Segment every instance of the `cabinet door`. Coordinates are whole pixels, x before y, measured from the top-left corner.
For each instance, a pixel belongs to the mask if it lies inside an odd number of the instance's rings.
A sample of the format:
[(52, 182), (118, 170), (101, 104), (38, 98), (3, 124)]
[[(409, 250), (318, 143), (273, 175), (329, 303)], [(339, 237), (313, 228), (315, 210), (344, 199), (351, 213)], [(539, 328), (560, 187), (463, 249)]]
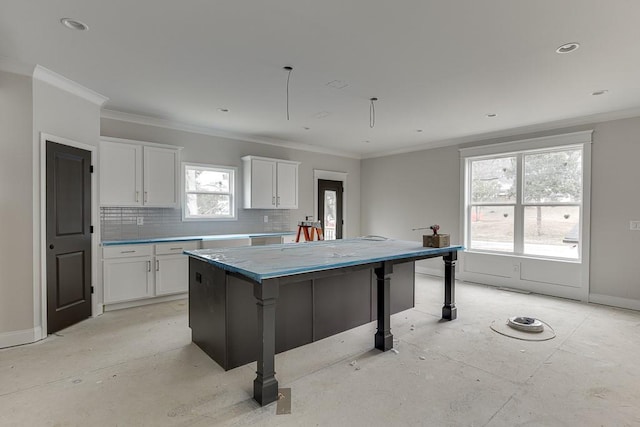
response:
[(164, 255), (160, 256), (156, 256), (156, 295), (164, 295), (184, 292), (188, 292), (189, 267), (188, 260), (188, 256), (182, 255)]
[(152, 270), (152, 261), (151, 257), (130, 257), (132, 258), (109, 259), (103, 261), (104, 287), (104, 303), (113, 303), (134, 300), (153, 296)]
[(177, 207), (178, 203), (178, 162), (178, 150), (155, 147), (144, 146), (144, 189), (143, 200), (145, 206), (156, 207)]
[(100, 159), (99, 165), (100, 195), (100, 205), (105, 206), (142, 206), (142, 146), (130, 144), (111, 142), (101, 142), (99, 155)]
[(277, 167), (277, 207), (283, 209), (298, 209), (298, 165), (296, 164), (278, 162)]
[(251, 159), (251, 208), (275, 208), (276, 204), (276, 194), (275, 190), (276, 176), (276, 161), (257, 159)]

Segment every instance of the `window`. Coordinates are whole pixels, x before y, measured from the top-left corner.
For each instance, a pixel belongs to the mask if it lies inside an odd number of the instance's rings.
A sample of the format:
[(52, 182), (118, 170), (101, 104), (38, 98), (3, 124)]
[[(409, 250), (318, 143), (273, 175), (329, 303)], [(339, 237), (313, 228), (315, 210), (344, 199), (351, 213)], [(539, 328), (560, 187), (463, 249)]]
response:
[(184, 184), (183, 215), (183, 220), (192, 220), (199, 219), (203, 220), (236, 219), (235, 196), (235, 168), (199, 164), (183, 163)]
[(573, 145), (516, 151), (466, 158), (466, 179), (466, 247), (472, 251), (503, 253), (565, 259), (580, 259), (579, 239), (582, 213), (583, 175), (583, 145)]

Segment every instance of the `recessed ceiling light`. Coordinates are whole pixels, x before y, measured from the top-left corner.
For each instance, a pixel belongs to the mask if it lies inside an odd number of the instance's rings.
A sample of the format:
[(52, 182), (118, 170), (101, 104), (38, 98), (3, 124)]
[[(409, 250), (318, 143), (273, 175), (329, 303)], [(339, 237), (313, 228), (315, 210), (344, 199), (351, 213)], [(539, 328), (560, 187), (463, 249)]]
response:
[(334, 80), (332, 81), (327, 83), (326, 85), (332, 87), (336, 89), (342, 89), (348, 86), (349, 85), (347, 82), (340, 80)]
[(322, 111), (315, 114), (314, 117), (318, 119), (322, 119), (325, 118), (330, 115), (330, 113), (326, 111)]
[(229, 112), (229, 109), (225, 108), (218, 108), (218, 111), (225, 113)]
[(485, 117), (492, 118), (497, 117), (497, 114), (495, 113), (489, 113), (485, 115), (487, 116)]
[(64, 26), (70, 29), (82, 31), (88, 30), (89, 29), (88, 25), (85, 24), (80, 21), (70, 18), (62, 18), (60, 21)]
[(574, 51), (578, 49), (580, 47), (579, 43), (575, 42), (571, 42), (565, 44), (561, 46), (556, 49), (556, 53), (561, 54), (569, 53)]
[(607, 90), (599, 90), (592, 92), (591, 95), (596, 96), (598, 96), (606, 94), (609, 91)]

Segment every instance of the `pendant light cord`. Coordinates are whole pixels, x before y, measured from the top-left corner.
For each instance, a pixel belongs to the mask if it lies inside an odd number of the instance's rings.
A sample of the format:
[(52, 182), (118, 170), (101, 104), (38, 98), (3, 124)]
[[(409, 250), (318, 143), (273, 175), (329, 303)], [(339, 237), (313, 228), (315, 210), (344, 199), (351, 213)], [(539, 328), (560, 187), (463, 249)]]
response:
[(375, 125), (375, 108), (374, 101), (376, 101), (379, 99), (374, 97), (372, 98), (370, 98), (370, 128), (373, 128)]
[(288, 71), (287, 81), (286, 86), (286, 110), (287, 120), (290, 120), (289, 107), (289, 84), (291, 73), (293, 69), (292, 67), (288, 66), (287, 66), (283, 68)]

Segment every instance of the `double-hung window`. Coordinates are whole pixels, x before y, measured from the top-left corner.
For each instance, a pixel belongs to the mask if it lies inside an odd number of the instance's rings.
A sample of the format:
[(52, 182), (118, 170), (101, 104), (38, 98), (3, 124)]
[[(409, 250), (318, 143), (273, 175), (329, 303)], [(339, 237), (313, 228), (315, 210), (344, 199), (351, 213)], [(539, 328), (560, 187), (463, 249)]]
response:
[(583, 212), (583, 144), (494, 152), (487, 155), (466, 157), (465, 206), (465, 243), (468, 250), (479, 252), (508, 254), (571, 260), (580, 260), (580, 240)]
[(236, 169), (231, 167), (187, 163), (183, 163), (184, 188), (183, 205), (183, 220), (231, 220), (236, 219), (235, 180)]

